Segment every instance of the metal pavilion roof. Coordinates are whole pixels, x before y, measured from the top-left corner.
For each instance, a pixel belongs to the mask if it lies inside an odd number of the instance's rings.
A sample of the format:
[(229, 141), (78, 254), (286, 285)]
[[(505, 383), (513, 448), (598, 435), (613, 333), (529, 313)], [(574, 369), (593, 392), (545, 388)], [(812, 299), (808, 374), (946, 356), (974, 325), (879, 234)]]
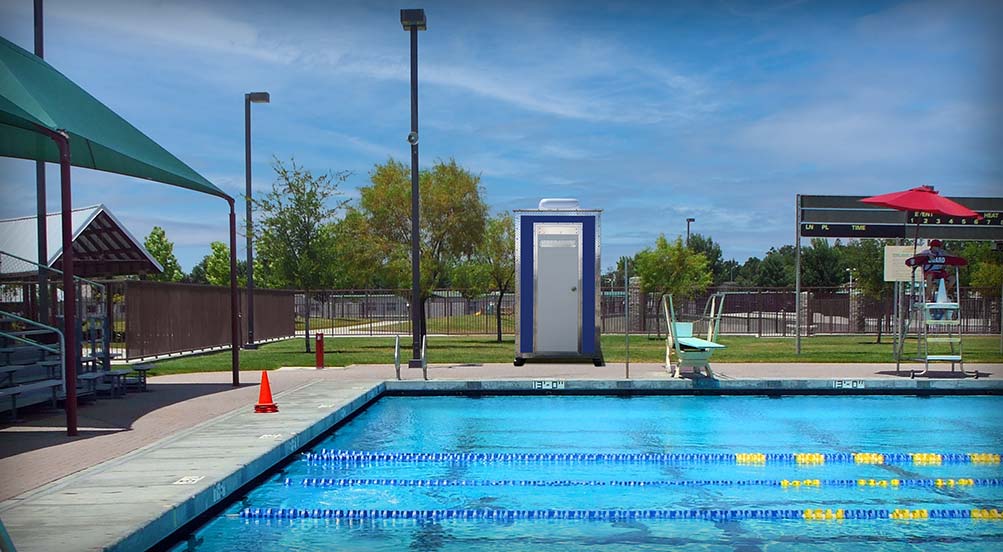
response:
[[(162, 272), (162, 267), (143, 245), (104, 205), (97, 205), (72, 210), (73, 231), (74, 271), (76, 275), (89, 278), (154, 273)], [(33, 262), (37, 262), (37, 229), (35, 215), (10, 219), (0, 220), (0, 251)], [(49, 267), (61, 270), (62, 247), (60, 229), (60, 213), (48, 213), (46, 218), (49, 258), (39, 263)], [(7, 278), (28, 274), (34, 272), (23, 264), (5, 262), (0, 268), (0, 277)]]

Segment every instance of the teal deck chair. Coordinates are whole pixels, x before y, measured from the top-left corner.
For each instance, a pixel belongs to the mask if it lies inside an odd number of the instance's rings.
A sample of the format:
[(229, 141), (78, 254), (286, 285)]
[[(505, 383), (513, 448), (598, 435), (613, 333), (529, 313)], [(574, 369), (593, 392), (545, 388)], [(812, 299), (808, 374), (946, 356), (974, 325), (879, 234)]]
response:
[(715, 342), (718, 335), (725, 297), (725, 293), (716, 293), (708, 299), (703, 318), (707, 324), (706, 340), (693, 336), (694, 322), (677, 322), (671, 295), (664, 295), (662, 300), (667, 326), (665, 367), (673, 376), (680, 379), (682, 368), (692, 368), (695, 374), (699, 374), (701, 369), (706, 370), (707, 377), (714, 377), (709, 361), (715, 349), (725, 348), (725, 346)]

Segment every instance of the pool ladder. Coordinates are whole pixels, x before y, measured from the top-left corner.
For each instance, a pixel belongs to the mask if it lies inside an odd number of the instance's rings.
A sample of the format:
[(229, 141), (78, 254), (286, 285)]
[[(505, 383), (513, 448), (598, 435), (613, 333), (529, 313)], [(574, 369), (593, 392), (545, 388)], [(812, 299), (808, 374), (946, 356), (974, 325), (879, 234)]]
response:
[[(401, 367), (400, 356), (400, 335), (395, 336), (395, 344), (394, 359), (396, 378), (397, 380), (401, 380), (400, 365)], [(422, 336), (421, 353), (421, 364), (423, 380), (427, 381), (427, 361), (426, 352), (427, 336)]]

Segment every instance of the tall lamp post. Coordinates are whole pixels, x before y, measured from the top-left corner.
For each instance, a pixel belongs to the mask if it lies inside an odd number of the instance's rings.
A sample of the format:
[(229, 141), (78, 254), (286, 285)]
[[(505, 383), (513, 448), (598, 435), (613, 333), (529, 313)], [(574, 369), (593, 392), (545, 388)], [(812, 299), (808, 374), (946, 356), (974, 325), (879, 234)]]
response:
[(411, 130), (406, 139), (411, 146), (411, 221), (412, 292), (411, 309), (412, 335), (412, 357), (409, 361), (409, 367), (416, 368), (422, 367), (421, 334), (420, 264), (419, 229), (418, 119), (417, 74), (417, 32), (427, 30), (426, 17), (423, 9), (402, 9), (400, 13), (401, 23), (404, 30), (410, 32), (410, 80), (411, 102)]
[(689, 246), (690, 238), (690, 227), (691, 223), (695, 222), (695, 218), (690, 217), (686, 219), (686, 244), (687, 248)]
[(247, 290), (247, 341), (244, 347), (248, 349), (255, 349), (254, 336), (254, 291), (253, 268), (253, 233), (252, 200), (251, 155), (251, 103), (270, 103), (270, 96), (268, 92), (252, 92), (245, 94), (245, 144), (246, 226)]

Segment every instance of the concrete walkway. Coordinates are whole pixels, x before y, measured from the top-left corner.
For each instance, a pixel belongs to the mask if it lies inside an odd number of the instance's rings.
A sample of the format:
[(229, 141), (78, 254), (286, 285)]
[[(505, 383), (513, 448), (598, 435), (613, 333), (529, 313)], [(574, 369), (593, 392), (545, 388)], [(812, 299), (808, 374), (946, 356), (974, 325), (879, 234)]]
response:
[[(147, 547), (192, 517), (179, 516), (178, 512), (204, 510), (284, 457), (383, 390), (383, 381), (395, 379), (393, 366), (371, 365), (334, 369), (283, 369), (268, 373), (281, 412), (277, 415), (256, 415), (251, 412), (258, 395), (259, 372), (242, 372), (244, 387), (232, 388), (229, 373), (199, 373), (156, 377), (149, 380), (150, 393), (130, 393), (123, 399), (106, 399), (80, 407), (80, 436), (66, 438), (62, 411), (29, 413), (23, 422), (0, 429), (0, 515), (20, 550), (103, 549), (133, 550)], [(978, 368), (980, 379), (963, 379), (939, 367), (932, 378), (909, 379), (908, 370), (896, 374), (894, 364), (714, 364), (721, 385), (781, 380), (884, 381), (887, 386), (934, 385), (963, 385), (968, 389), (1003, 390), (1003, 364), (968, 364), (969, 369)], [(622, 363), (597, 368), (589, 364), (493, 364), (433, 365), (427, 369), (430, 381), (556, 380), (624, 380), (625, 368)], [(696, 383), (673, 380), (660, 364), (631, 364), (630, 379), (685, 385)], [(404, 380), (421, 380), (421, 370), (401, 368)], [(70, 525), (77, 525), (72, 541), (65, 540)]]

